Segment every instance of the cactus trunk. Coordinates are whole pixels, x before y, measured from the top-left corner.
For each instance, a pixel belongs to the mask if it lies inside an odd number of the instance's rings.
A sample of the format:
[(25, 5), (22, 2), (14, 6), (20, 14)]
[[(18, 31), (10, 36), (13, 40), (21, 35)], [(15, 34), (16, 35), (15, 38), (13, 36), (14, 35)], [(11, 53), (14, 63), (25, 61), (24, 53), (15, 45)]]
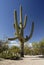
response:
[(24, 57), (24, 43), (22, 42), (20, 42), (21, 51), (20, 54), (21, 52), (21, 57)]

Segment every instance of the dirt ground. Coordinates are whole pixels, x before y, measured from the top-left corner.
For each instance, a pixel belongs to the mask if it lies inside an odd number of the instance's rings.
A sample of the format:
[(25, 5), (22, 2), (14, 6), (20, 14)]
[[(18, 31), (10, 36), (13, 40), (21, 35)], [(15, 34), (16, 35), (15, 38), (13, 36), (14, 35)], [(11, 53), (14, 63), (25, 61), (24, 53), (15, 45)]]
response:
[(40, 58), (37, 56), (25, 56), (23, 59), (19, 60), (3, 60), (5, 59), (0, 60), (0, 65), (44, 65), (44, 58)]

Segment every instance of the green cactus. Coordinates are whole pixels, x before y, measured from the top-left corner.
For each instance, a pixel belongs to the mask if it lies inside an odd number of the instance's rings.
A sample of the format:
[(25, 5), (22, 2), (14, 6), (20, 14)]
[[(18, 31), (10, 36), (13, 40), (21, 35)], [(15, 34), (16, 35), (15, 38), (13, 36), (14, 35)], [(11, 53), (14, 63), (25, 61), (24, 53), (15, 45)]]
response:
[(32, 22), (32, 27), (31, 32), (29, 36), (26, 36), (26, 38), (24, 38), (24, 33), (23, 32), (26, 26), (27, 16), (25, 16), (24, 22), (24, 26), (22, 23), (22, 6), (20, 6), (20, 24), (18, 26), (17, 15), (17, 11), (14, 11), (14, 20), (15, 24), (14, 22), (14, 27), (16, 30), (16, 34), (15, 32), (16, 37), (14, 38), (8, 38), (8, 40), (14, 40), (18, 39), (19, 40), (21, 44), (20, 43), (21, 47), (21, 57), (24, 57), (24, 43), (28, 41), (32, 36), (34, 28), (34, 22)]

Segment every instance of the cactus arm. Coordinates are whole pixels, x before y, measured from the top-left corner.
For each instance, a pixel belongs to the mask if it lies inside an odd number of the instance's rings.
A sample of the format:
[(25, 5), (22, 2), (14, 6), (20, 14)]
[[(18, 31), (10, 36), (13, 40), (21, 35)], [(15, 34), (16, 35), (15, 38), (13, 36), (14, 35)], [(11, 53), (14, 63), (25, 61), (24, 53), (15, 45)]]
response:
[(18, 38), (19, 37), (14, 37), (16, 38), (8, 38), (8, 40), (14, 40)]
[[(15, 25), (14, 23), (14, 27), (15, 29)], [(18, 28), (19, 29), (20, 29), (19, 25)]]
[(15, 24), (13, 24), (14, 26), (15, 29)]
[(34, 29), (34, 22), (32, 22), (32, 27), (31, 32), (29, 36), (30, 37), (26, 36), (25, 41), (25, 42), (29, 40), (32, 36)]
[(20, 6), (20, 23), (22, 23), (22, 6)]
[(25, 16), (24, 23), (23, 30), (26, 26), (27, 20), (27, 16)]
[(15, 21), (14, 27), (16, 30), (18, 36), (19, 34), (19, 29), (17, 19), (17, 13), (18, 12), (14, 11), (14, 20), (15, 18), (14, 22)]
[(18, 26), (17, 17), (17, 11), (14, 11), (14, 20), (15, 24), (14, 22), (14, 26), (17, 30)]

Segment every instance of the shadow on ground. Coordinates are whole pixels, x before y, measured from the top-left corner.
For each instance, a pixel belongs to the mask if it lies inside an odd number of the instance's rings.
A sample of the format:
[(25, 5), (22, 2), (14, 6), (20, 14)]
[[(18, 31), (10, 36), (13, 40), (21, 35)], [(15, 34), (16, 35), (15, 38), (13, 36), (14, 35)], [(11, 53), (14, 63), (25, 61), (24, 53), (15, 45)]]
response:
[(38, 57), (40, 58), (44, 58), (44, 55), (40, 56)]

